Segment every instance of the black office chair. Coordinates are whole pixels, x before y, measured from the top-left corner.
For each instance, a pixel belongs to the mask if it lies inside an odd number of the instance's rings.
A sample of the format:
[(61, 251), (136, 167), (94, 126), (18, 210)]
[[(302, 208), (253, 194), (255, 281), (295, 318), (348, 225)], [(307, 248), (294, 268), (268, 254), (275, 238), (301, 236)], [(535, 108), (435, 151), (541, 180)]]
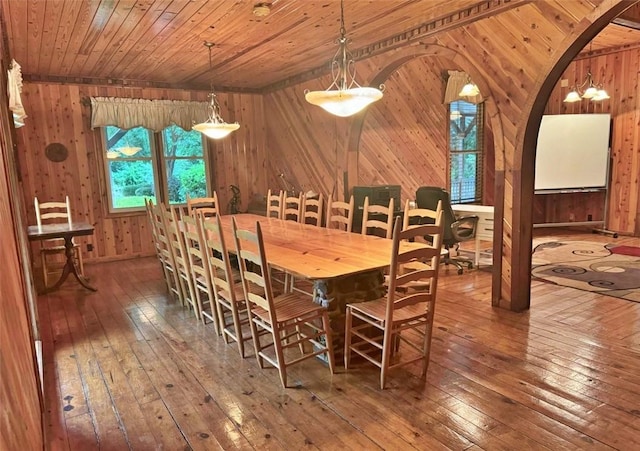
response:
[(450, 251), (452, 248), (457, 250), (460, 242), (471, 240), (475, 239), (478, 221), (478, 216), (472, 215), (457, 217), (451, 205), (449, 193), (442, 188), (425, 186), (417, 189), (416, 194), (416, 204), (417, 208), (423, 208), (435, 210), (439, 201), (442, 201), (442, 205), (444, 218), (444, 230), (443, 245), (447, 250), (447, 254), (440, 260), (446, 264), (454, 264), (458, 269), (458, 274), (462, 274), (464, 265), (471, 269), (473, 266), (473, 261), (459, 256), (452, 257)]

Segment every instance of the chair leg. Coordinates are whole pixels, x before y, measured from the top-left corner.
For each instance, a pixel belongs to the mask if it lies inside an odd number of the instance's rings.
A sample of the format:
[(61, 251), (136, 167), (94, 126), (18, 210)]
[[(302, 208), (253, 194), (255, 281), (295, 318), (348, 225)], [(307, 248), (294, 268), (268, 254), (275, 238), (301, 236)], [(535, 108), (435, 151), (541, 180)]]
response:
[(332, 334), (328, 312), (325, 310), (322, 317), (324, 332), (325, 330), (325, 342), (327, 347), (327, 351), (329, 363), (329, 366), (331, 374), (334, 374), (335, 370), (335, 358), (333, 350), (333, 339)]
[(345, 324), (345, 333), (344, 342), (345, 340), (344, 349), (344, 363), (345, 369), (349, 368), (351, 354), (350, 349), (352, 332), (351, 334), (352, 322), (352, 317), (351, 310), (349, 306), (346, 307)]
[(286, 365), (282, 348), (282, 340), (279, 335), (279, 333), (274, 326), (273, 332), (274, 348), (276, 355), (276, 360), (278, 367), (279, 373), (283, 388), (287, 388), (287, 380)]
[(394, 337), (392, 324), (386, 324), (384, 331), (383, 343), (381, 361), (380, 384), (381, 390), (384, 390), (386, 382), (386, 378), (391, 356), (391, 352), (393, 347), (393, 337)]
[(48, 286), (48, 271), (46, 261), (46, 254), (43, 252), (41, 252), (41, 263), (42, 267), (43, 279), (44, 288), (46, 289)]

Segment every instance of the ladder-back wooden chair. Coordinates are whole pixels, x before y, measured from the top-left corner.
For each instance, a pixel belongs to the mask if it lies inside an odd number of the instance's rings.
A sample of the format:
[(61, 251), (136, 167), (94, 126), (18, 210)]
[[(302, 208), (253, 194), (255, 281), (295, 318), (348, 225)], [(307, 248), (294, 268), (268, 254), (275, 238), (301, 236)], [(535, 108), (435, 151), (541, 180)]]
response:
[(155, 232), (155, 238), (156, 250), (163, 272), (168, 291), (171, 294), (175, 295), (176, 299), (184, 305), (183, 296), (181, 290), (181, 285), (179, 281), (175, 262), (172, 247), (169, 241), (169, 237), (167, 233), (164, 217), (166, 213), (166, 207), (161, 203), (154, 206), (151, 200), (148, 200), (148, 208), (150, 208), (151, 219), (153, 223), (153, 228)]
[(187, 204), (187, 211), (189, 215), (194, 215), (195, 211), (199, 211), (207, 217), (214, 216), (220, 214), (217, 194), (214, 190), (212, 197), (205, 197), (191, 198), (188, 193), (186, 198)]
[(333, 200), (331, 196), (327, 199), (326, 226), (327, 228), (340, 229), (348, 232), (352, 231), (354, 208), (354, 197), (351, 195), (349, 203), (341, 201)]
[(200, 313), (202, 309), (198, 302), (193, 285), (190, 267), (185, 245), (182, 239), (182, 235), (179, 229), (179, 218), (178, 207), (171, 207), (170, 212), (163, 208), (163, 213), (168, 239), (173, 253), (175, 268), (180, 286), (180, 290), (183, 296), (182, 303), (192, 309), (195, 317), (200, 320)]
[[(37, 197), (34, 198), (34, 204), (37, 224), (39, 228), (44, 224), (67, 222), (71, 227), (72, 219), (69, 197), (67, 195), (64, 202), (48, 202), (40, 203)], [(48, 288), (48, 283), (49, 275), (55, 272), (55, 267), (48, 257), (59, 255), (64, 256), (66, 252), (64, 239), (49, 239), (40, 241), (40, 253), (44, 286)], [(73, 248), (75, 261), (80, 275), (84, 276), (84, 270), (82, 254), (80, 244), (74, 242)]]
[(435, 223), (437, 216), (442, 210), (442, 203), (440, 200), (438, 203), (435, 210), (424, 208), (416, 208), (418, 207), (411, 208), (410, 200), (406, 200), (403, 215), (402, 231), (418, 225), (431, 224)]
[(271, 217), (282, 218), (282, 214), (284, 195), (284, 191), (279, 191), (278, 193), (274, 193), (269, 189), (267, 194), (266, 205), (266, 216)]
[[(394, 368), (416, 362), (421, 362), (421, 378), (425, 381), (429, 358), (437, 287), (438, 271), (443, 235), (443, 215), (441, 210), (434, 224), (417, 226), (401, 232), (400, 217), (395, 220), (388, 292), (386, 297), (371, 301), (347, 304), (345, 323), (345, 348), (344, 352), (345, 368), (349, 370), (351, 363), (351, 354), (354, 352), (380, 368), (380, 387), (384, 390), (389, 370)], [(401, 240), (410, 240), (427, 235), (433, 244), (401, 253), (399, 252)], [(421, 288), (415, 289), (411, 286), (415, 282), (422, 282)], [(406, 344), (408, 349), (403, 349), (402, 344)], [(414, 267), (408, 263), (417, 263)]]
[(287, 220), (291, 220), (297, 222), (301, 222), (303, 211), (304, 203), (303, 194), (300, 192), (298, 196), (289, 196), (285, 194), (283, 201), (283, 206), (281, 219)]
[(390, 198), (388, 206), (370, 204), (368, 196), (367, 195), (364, 202), (361, 233), (364, 235), (376, 235), (391, 239), (392, 235), (394, 222), (394, 199)]
[(300, 221), (301, 223), (310, 224), (318, 226), (322, 226), (323, 206), (323, 194), (319, 194), (311, 197), (304, 196), (303, 201), (302, 213)]
[(236, 342), (241, 357), (245, 358), (245, 343), (253, 338), (248, 323), (247, 306), (242, 283), (235, 283), (235, 274), (232, 268), (230, 258), (222, 230), (220, 216), (216, 217), (206, 220), (202, 216), (198, 219), (200, 231), (200, 245), (204, 252), (205, 265), (209, 270), (209, 276), (215, 297), (216, 309), (220, 324), (220, 330), (226, 343), (232, 341)]
[[(282, 385), (285, 389), (287, 385), (287, 368), (292, 365), (320, 355), (327, 355), (330, 372), (334, 374), (334, 353), (329, 318), (326, 308), (312, 302), (306, 297), (302, 297), (294, 293), (289, 293), (274, 297), (260, 224), (256, 222), (256, 232), (238, 229), (234, 217), (232, 224), (236, 251), (240, 264), (241, 277), (246, 300), (256, 357), (262, 369), (265, 361), (278, 369)], [(252, 292), (252, 286), (258, 287)]]
[(197, 210), (191, 215), (184, 215), (179, 222), (179, 227), (185, 247), (192, 278), (192, 281), (196, 303), (200, 308), (200, 318), (204, 325), (209, 319), (214, 325), (215, 330), (218, 335), (221, 333), (220, 324), (215, 301), (215, 295), (213, 285), (210, 276), (210, 270), (207, 262), (207, 258), (205, 249), (201, 241), (200, 228), (200, 221), (206, 216), (201, 212)]

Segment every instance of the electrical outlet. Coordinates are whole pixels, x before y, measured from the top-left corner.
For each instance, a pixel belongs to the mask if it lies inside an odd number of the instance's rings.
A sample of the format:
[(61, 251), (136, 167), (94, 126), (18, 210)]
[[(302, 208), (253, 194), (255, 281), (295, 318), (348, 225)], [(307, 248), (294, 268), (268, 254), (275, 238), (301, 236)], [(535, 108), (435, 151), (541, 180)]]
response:
[(587, 215), (587, 220), (590, 221), (592, 221), (592, 215), (590, 214)]
[(93, 244), (89, 243), (87, 245), (87, 251), (89, 252), (93, 251)]

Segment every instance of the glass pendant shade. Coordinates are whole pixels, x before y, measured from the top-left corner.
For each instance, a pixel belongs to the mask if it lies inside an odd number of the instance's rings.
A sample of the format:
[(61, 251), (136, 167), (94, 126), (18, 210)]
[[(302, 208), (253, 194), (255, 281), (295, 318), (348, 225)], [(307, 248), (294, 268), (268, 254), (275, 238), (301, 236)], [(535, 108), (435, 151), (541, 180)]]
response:
[(192, 128), (197, 131), (202, 133), (208, 137), (215, 139), (221, 139), (227, 136), (232, 132), (238, 129), (241, 126), (237, 123), (213, 122), (214, 121), (206, 120), (208, 121), (198, 124), (194, 125)]
[(114, 149), (117, 151), (122, 154), (126, 156), (132, 156), (139, 152), (141, 149), (142, 151), (141, 147), (136, 147), (127, 145), (125, 146), (120, 148)]
[(460, 97), (473, 97), (479, 94), (480, 94), (479, 88), (475, 84), (470, 81), (468, 82), (470, 83), (465, 84), (459, 94)]
[(600, 101), (610, 99), (610, 97), (607, 92), (603, 89), (599, 89), (595, 95), (593, 96), (591, 100), (594, 101)]
[(573, 91), (569, 92), (564, 100), (564, 102), (568, 103), (572, 103), (577, 102), (581, 100), (581, 96), (580, 95), (576, 90), (571, 90)]
[(349, 117), (361, 111), (369, 105), (383, 97), (384, 86), (382, 84), (379, 89), (371, 87), (361, 87), (355, 80), (355, 63), (352, 56), (347, 47), (346, 31), (344, 25), (343, 1), (341, 1), (341, 23), (339, 43), (339, 48), (332, 61), (332, 68), (333, 82), (325, 91), (305, 91), (305, 98), (307, 102), (320, 107), (334, 115), (342, 117)]
[(592, 99), (596, 94), (598, 90), (597, 89), (595, 86), (590, 86), (590, 87), (586, 89), (582, 96), (582, 98), (587, 99)]
[(313, 91), (305, 93), (305, 98), (309, 103), (319, 106), (334, 115), (342, 117), (348, 117), (359, 112), (372, 103), (380, 99), (383, 95), (381, 91), (377, 89), (368, 87), (356, 87), (351, 89), (337, 90)]

